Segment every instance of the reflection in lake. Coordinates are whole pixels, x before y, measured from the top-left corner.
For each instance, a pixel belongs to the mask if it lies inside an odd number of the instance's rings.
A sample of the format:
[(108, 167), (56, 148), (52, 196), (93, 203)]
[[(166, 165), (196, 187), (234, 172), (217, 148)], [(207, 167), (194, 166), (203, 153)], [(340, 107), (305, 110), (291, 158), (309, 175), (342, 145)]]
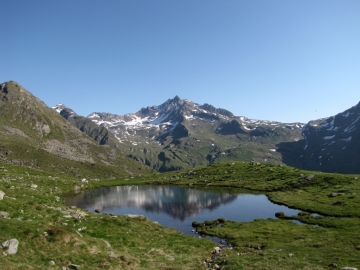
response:
[(65, 204), (70, 206), (73, 205), (91, 211), (98, 209), (103, 213), (122, 214), (141, 214), (152, 220), (157, 221), (164, 226), (172, 227), (187, 234), (191, 232), (191, 223), (194, 221), (214, 220), (221, 217), (227, 219), (237, 221), (251, 221), (257, 218), (274, 218), (276, 212), (282, 211), (289, 215), (296, 215), (299, 211), (271, 203), (265, 195), (243, 194), (233, 194), (217, 192), (212, 192), (190, 188), (183, 188), (171, 186), (119, 186), (117, 187), (105, 187), (83, 193), (66, 199)]
[(90, 210), (98, 209), (102, 212), (110, 212), (122, 207), (139, 208), (151, 213), (165, 213), (182, 221), (187, 217), (193, 216), (205, 209), (213, 210), (222, 204), (226, 204), (236, 199), (238, 195), (222, 193), (207, 192), (194, 189), (165, 186), (119, 186), (115, 187), (106, 187), (84, 193), (68, 199), (64, 202), (68, 205), (73, 205)]

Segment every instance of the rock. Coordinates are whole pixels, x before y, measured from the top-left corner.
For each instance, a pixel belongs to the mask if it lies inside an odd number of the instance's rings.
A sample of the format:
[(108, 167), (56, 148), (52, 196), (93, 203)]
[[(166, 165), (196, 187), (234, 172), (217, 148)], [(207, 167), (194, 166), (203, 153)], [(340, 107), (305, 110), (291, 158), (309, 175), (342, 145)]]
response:
[(95, 209), (96, 214), (97, 213), (100, 213), (100, 209)]
[(75, 186), (74, 189), (74, 193), (79, 193), (81, 191), (81, 187), (77, 186)]
[(313, 180), (315, 177), (315, 175), (308, 175), (307, 177), (306, 175), (306, 180)]
[(9, 219), (10, 218), (10, 214), (6, 212), (2, 211), (0, 211), (0, 217)]
[(55, 265), (55, 262), (54, 261), (50, 261), (49, 264), (51, 265)]
[(62, 211), (62, 214), (64, 214), (63, 218), (72, 218), (70, 217), (77, 219), (86, 218), (84, 217), (88, 216), (88, 214), (80, 210), (76, 209), (68, 209), (70, 210)]
[(86, 217), (87, 215), (86, 213), (79, 210), (77, 211), (71, 215), (73, 218), (80, 219)]
[(80, 269), (80, 266), (79, 265), (71, 264), (67, 266), (69, 267), (67, 268), (72, 269)]
[(215, 247), (213, 251), (214, 254), (217, 254), (221, 252), (221, 248), (219, 247)]
[(0, 199), (1, 201), (4, 197), (5, 193), (4, 192), (0, 190)]
[(341, 193), (331, 193), (326, 196), (330, 197), (334, 197), (344, 195)]
[(284, 212), (279, 212), (275, 213), (275, 216), (279, 218), (280, 217), (285, 217), (286, 216)]
[(9, 245), (9, 240), (6, 241), (1, 244), (2, 249), (3, 248), (10, 246)]
[(216, 269), (216, 270), (220, 269), (220, 266), (216, 264), (214, 265), (214, 269)]
[(11, 239), (9, 240), (8, 240), (2, 243), (2, 247), (5, 248), (3, 247), (8, 247), (7, 254), (11, 255), (15, 255), (16, 254), (18, 250), (18, 246), (19, 242), (17, 239)]
[(88, 180), (84, 178), (80, 180), (82, 181), (80, 182), (84, 183), (88, 183)]
[(129, 218), (136, 218), (140, 217), (141, 218), (145, 218), (145, 216), (136, 214), (125, 214), (124, 216), (128, 217)]
[(55, 202), (60, 202), (60, 197), (56, 196), (55, 197)]
[(109, 255), (109, 257), (113, 258), (117, 258), (119, 256), (113, 252), (110, 252)]
[(32, 189), (36, 189), (38, 186), (36, 184), (32, 184), (30, 186)]
[(341, 268), (341, 270), (359, 270), (357, 268), (353, 267), (345, 267)]
[(111, 248), (111, 246), (109, 242), (105, 240), (102, 241), (105, 243), (105, 244), (107, 248)]

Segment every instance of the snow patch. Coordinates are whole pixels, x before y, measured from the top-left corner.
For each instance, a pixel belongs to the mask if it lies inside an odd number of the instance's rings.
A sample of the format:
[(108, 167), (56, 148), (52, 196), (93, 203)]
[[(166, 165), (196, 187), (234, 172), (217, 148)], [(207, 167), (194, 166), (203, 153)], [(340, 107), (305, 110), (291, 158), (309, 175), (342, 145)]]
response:
[(330, 140), (334, 138), (336, 136), (334, 135), (330, 136), (326, 136), (322, 139), (326, 140)]

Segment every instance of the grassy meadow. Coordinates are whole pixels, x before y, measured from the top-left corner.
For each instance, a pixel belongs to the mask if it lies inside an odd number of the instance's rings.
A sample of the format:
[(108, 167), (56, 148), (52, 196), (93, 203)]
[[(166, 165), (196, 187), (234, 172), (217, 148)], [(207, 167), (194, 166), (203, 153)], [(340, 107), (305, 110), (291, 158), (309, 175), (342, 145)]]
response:
[[(188, 170), (137, 177), (126, 176), (113, 180), (102, 180), (87, 178), (87, 182), (83, 182), (78, 178), (65, 177), (25, 167), (3, 164), (0, 169), (0, 190), (6, 194), (0, 202), (0, 210), (9, 214), (10, 218), (0, 218), (0, 244), (15, 237), (19, 242), (17, 255), (6, 255), (6, 248), (3, 248), (0, 263), (0, 269), (60, 269), (64, 266), (75, 269), (78, 265), (81, 269), (205, 269), (219, 267), (218, 269), (330, 269), (360, 266), (360, 237), (358, 230), (360, 223), (359, 196), (358, 192), (360, 187), (358, 175), (345, 175), (304, 171), (295, 168), (251, 162), (238, 162), (234, 163), (220, 163)], [(170, 228), (163, 227), (142, 217), (113, 216), (106, 214), (97, 215), (77, 208), (64, 206), (63, 201), (66, 196), (73, 193), (102, 186), (125, 185), (143, 185), (141, 184), (190, 186), (197, 188), (230, 192), (258, 192), (265, 193), (271, 201), (302, 210), (297, 216), (289, 217), (277, 212), (279, 218), (259, 219), (249, 222), (236, 222), (220, 219), (196, 224), (196, 229), (200, 234), (217, 236), (226, 239), (231, 248), (225, 248), (219, 253), (211, 254), (216, 244), (208, 240), (184, 235)], [(301, 224), (295, 224), (292, 220), (296, 220)]]

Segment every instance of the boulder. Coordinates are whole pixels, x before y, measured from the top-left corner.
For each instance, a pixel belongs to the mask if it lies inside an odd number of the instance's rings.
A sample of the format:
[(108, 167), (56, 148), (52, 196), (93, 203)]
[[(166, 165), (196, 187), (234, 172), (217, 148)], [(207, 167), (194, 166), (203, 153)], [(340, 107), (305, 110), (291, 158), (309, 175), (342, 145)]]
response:
[(17, 239), (11, 239), (9, 240), (8, 240), (2, 243), (2, 247), (5, 248), (3, 247), (8, 247), (7, 254), (11, 255), (15, 255), (16, 254), (18, 250), (18, 246), (19, 242)]
[(6, 212), (2, 211), (0, 211), (0, 217), (5, 218), (10, 218), (10, 214)]
[(215, 247), (213, 251), (213, 254), (217, 254), (221, 252), (221, 248), (219, 247)]
[(30, 186), (32, 189), (36, 189), (38, 186), (36, 184), (32, 184)]

